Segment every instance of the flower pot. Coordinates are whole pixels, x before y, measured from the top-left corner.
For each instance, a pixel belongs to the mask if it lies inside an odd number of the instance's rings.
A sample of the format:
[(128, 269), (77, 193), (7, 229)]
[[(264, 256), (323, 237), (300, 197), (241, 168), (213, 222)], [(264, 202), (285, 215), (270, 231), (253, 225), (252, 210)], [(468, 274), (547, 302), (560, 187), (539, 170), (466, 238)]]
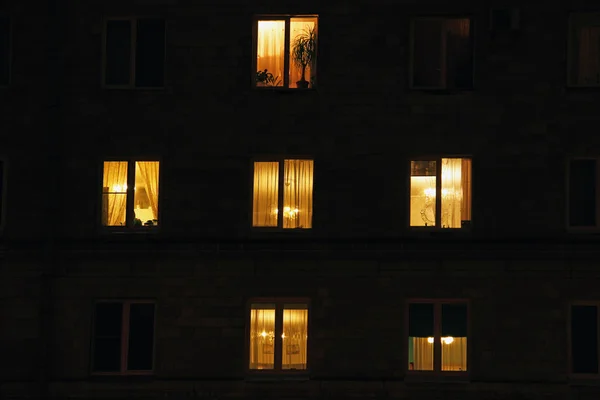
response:
[(306, 89), (309, 87), (309, 82), (304, 80), (301, 80), (296, 82), (297, 86), (297, 88)]

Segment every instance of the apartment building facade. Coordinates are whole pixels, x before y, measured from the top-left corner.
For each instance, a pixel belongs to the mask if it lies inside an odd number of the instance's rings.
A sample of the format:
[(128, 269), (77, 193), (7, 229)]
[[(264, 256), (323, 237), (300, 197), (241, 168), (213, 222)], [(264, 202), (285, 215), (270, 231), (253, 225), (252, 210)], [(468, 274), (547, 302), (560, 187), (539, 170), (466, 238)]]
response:
[(1, 121), (0, 399), (54, 398), (59, 399), (199, 398), (206, 399), (596, 399), (599, 395), (600, 250), (598, 246), (600, 141), (594, 127), (600, 122), (600, 6), (582, 0), (550, 4), (495, 2), (284, 1), (97, 0), (6, 1), (0, 7), (0, 99), (4, 112)]

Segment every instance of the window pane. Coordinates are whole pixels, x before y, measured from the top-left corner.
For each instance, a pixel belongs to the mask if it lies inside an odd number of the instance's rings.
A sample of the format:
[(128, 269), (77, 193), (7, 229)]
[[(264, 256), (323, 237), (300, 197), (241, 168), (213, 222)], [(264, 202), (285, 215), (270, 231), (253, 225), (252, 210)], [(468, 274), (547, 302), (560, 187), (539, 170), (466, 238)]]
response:
[(130, 83), (131, 51), (131, 22), (120, 20), (107, 21), (105, 60), (105, 83), (108, 85), (127, 85)]
[(93, 357), (93, 370), (98, 372), (107, 371), (120, 371), (121, 355), (122, 314), (122, 303), (100, 303), (95, 305), (94, 328)]
[(410, 188), (411, 192), (410, 207), (410, 226), (436, 226), (436, 161), (411, 161), (411, 179)]
[(425, 370), (432, 371), (434, 367), (434, 308), (433, 304), (409, 304), (409, 327), (408, 350), (408, 366), (409, 370)]
[(9, 85), (10, 63), (10, 19), (4, 16), (0, 16), (0, 85)]
[(307, 363), (308, 317), (308, 310), (306, 305), (284, 305), (283, 316), (283, 331), (282, 336), (283, 344), (282, 369), (307, 369)]
[(102, 224), (106, 226), (125, 226), (126, 222), (127, 183), (127, 175), (128, 163), (125, 161), (118, 161), (114, 162), (104, 162), (102, 208)]
[(442, 319), (441, 334), (442, 349), (441, 364), (442, 371), (467, 371), (467, 304), (442, 304)]
[(154, 327), (154, 304), (132, 304), (130, 307), (130, 317), (127, 370), (152, 370), (153, 366)]
[(159, 161), (148, 161), (146, 162), (136, 162), (134, 196), (135, 212), (134, 226), (154, 226), (158, 224), (159, 181)]
[(285, 21), (258, 21), (257, 44), (257, 71), (264, 74), (257, 74), (256, 86), (283, 86), (284, 68), (285, 23)]
[(165, 46), (165, 21), (162, 19), (142, 19), (137, 21), (136, 56), (136, 61), (135, 66), (136, 72), (135, 76), (136, 82), (136, 87), (162, 87), (164, 82)]
[(442, 161), (441, 181), (442, 189), (441, 210), (442, 208), (441, 223), (443, 228), (460, 228), (466, 223), (470, 222), (471, 206), (471, 159), (452, 159), (444, 158)]
[(571, 343), (572, 373), (598, 373), (598, 339), (597, 316), (597, 306), (571, 306)]
[(445, 39), (444, 41), (446, 49), (445, 59), (446, 69), (446, 87), (453, 88), (471, 88), (473, 84), (473, 68), (472, 49), (470, 33), (470, 19), (465, 18), (459, 19), (449, 19), (445, 21)]
[(275, 345), (274, 341), (275, 331), (275, 306), (270, 304), (253, 304), (251, 310), (250, 343), (250, 358), (249, 369), (274, 369), (274, 351)]
[(314, 164), (313, 160), (285, 160), (284, 165), (284, 203), (283, 228), (312, 228), (313, 196), (313, 170)]
[(571, 22), (571, 39), (569, 44), (571, 47), (571, 66), (570, 83), (585, 86), (595, 86), (600, 85), (600, 14), (594, 13), (580, 13), (572, 15)]
[(253, 227), (277, 227), (278, 200), (279, 172), (279, 162), (254, 162), (254, 179), (253, 202)]
[(413, 61), (412, 65), (413, 73), (413, 85), (416, 87), (439, 87), (443, 86), (442, 77), (442, 36), (443, 20), (439, 19), (416, 19), (413, 23)]
[(317, 23), (317, 18), (312, 18), (291, 18), (290, 23), (290, 87), (307, 88), (314, 82), (316, 61)]
[(570, 226), (596, 226), (596, 206), (597, 198), (596, 187), (597, 183), (596, 168), (596, 160), (585, 160), (573, 160), (570, 162), (569, 177), (569, 220)]

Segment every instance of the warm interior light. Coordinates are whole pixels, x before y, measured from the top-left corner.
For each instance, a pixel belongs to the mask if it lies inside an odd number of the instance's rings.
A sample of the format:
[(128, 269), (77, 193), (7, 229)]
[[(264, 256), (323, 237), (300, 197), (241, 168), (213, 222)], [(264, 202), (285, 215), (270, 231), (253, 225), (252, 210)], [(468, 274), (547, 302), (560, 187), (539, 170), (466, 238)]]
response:
[(281, 333), (283, 334), (281, 335), (282, 339), (285, 339), (285, 333)]
[(454, 339), (454, 338), (450, 336), (448, 337), (442, 338), (442, 342), (446, 344), (450, 344), (453, 343)]
[(434, 342), (434, 338), (432, 337), (428, 337), (427, 340), (428, 343), (432, 343)]
[(261, 334), (261, 335), (264, 339), (267, 335), (267, 334), (264, 330)]
[(122, 184), (124, 185), (115, 184), (117, 185), (113, 185), (113, 192), (126, 192), (127, 190), (127, 184)]

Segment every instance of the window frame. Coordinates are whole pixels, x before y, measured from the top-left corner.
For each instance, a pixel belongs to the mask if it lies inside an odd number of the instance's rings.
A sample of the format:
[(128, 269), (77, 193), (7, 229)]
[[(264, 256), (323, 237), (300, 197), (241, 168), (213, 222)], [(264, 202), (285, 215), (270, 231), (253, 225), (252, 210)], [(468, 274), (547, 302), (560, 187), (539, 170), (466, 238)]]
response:
[[(161, 157), (105, 157), (100, 161), (99, 172), (99, 202), (98, 207), (99, 213), (98, 220), (101, 232), (116, 233), (132, 232), (141, 233), (157, 233), (160, 229), (162, 222), (161, 216), (162, 200), (161, 191), (162, 193), (163, 171), (163, 161)], [(158, 210), (158, 225), (134, 227), (134, 214), (133, 209), (134, 205), (135, 167), (135, 162), (159, 162), (159, 170), (158, 177), (159, 181)], [(123, 226), (111, 226), (103, 225), (102, 216), (102, 204), (104, 192), (103, 190), (104, 166), (104, 162), (128, 162), (127, 177), (126, 224)]]
[[(425, 380), (433, 378), (447, 380), (469, 380), (472, 368), (471, 345), (471, 305), (469, 300), (464, 298), (442, 298), (438, 299), (428, 298), (411, 298), (406, 300), (404, 314), (404, 342), (403, 349), (404, 353), (403, 360), (405, 375), (408, 380)], [(466, 305), (467, 311), (467, 371), (441, 371), (441, 310), (443, 304), (462, 304)], [(411, 304), (433, 304), (434, 310), (434, 371), (410, 370), (408, 367), (408, 343), (410, 328), (409, 323), (410, 319), (409, 312)]]
[[(577, 300), (568, 302), (567, 319), (567, 370), (569, 379), (576, 380), (591, 380), (595, 381), (600, 380), (600, 300), (595, 301), (593, 300)], [(572, 335), (572, 306), (596, 306), (597, 339), (598, 364), (598, 373), (594, 374), (584, 373), (573, 373)]]
[[(252, 158), (250, 164), (250, 185), (249, 224), (251, 231), (255, 233), (268, 232), (294, 232), (299, 235), (302, 232), (310, 232), (314, 230), (315, 202), (315, 172), (317, 165), (314, 157), (303, 155), (291, 156), (260, 156)], [(253, 226), (254, 198), (254, 164), (257, 162), (279, 162), (278, 191), (278, 209), (283, 210), (284, 194), (283, 186), (285, 175), (285, 160), (308, 160), (313, 161), (313, 175), (312, 200), (313, 208), (310, 228), (283, 228), (283, 213), (278, 213), (277, 220), (277, 226), (270, 227), (260, 226)]]
[[(94, 301), (92, 305), (92, 315), (90, 351), (90, 375), (95, 376), (143, 376), (154, 375), (156, 364), (156, 332), (157, 302), (153, 299), (129, 299), (117, 298), (115, 299), (99, 299)], [(121, 354), (119, 371), (94, 371), (95, 352), (94, 351), (96, 319), (96, 305), (103, 303), (118, 303), (122, 305), (121, 338), (120, 348)], [(152, 369), (148, 370), (127, 370), (128, 353), (129, 349), (130, 311), (132, 304), (154, 304), (153, 329), (152, 362)]]
[[(445, 155), (423, 156), (418, 156), (410, 157), (407, 164), (406, 183), (407, 190), (406, 195), (407, 202), (406, 205), (406, 224), (409, 230), (413, 232), (429, 232), (433, 231), (440, 232), (468, 232), (472, 230), (473, 222), (473, 197), (474, 192), (473, 188), (474, 184), (474, 158), (469, 155)], [(471, 214), (470, 225), (458, 228), (443, 228), (441, 225), (441, 218), (437, 217), (441, 215), (441, 197), (436, 195), (436, 226), (411, 226), (410, 219), (411, 206), (410, 202), (411, 192), (411, 161), (436, 161), (436, 194), (441, 192), (442, 187), (441, 172), (443, 158), (456, 159), (471, 159), (471, 202), (470, 207)]]
[(8, 39), (9, 41), (7, 58), (8, 68), (8, 76), (6, 84), (0, 83), (0, 88), (7, 88), (11, 86), (12, 82), (13, 53), (14, 45), (13, 41), (14, 37), (14, 17), (7, 13), (0, 13), (0, 17), (7, 17), (9, 26), (8, 29), (9, 35)]
[[(141, 16), (125, 16), (105, 17), (103, 21), (102, 46), (102, 69), (101, 73), (102, 85), (103, 89), (121, 89), (138, 90), (159, 91), (164, 90), (166, 86), (167, 54), (167, 38), (168, 22), (165, 17), (149, 15)], [(164, 38), (163, 65), (163, 81), (161, 86), (136, 86), (136, 60), (137, 32), (138, 20), (159, 19), (165, 21)], [(107, 26), (110, 21), (127, 21), (131, 22), (130, 33), (131, 42), (130, 53), (129, 84), (125, 85), (106, 84), (107, 53)]]
[[(306, 297), (253, 297), (248, 299), (246, 303), (245, 330), (245, 347), (244, 368), (247, 378), (253, 379), (286, 377), (287, 378), (294, 377), (303, 379), (308, 377), (310, 374), (311, 335), (312, 315), (310, 298)], [(283, 329), (283, 309), (284, 304), (300, 304), (305, 305), (308, 311), (307, 326), (308, 337), (307, 344), (306, 369), (302, 370), (296, 370), (292, 369), (286, 370), (282, 370), (282, 344), (281, 333)], [(252, 304), (275, 304), (274, 361), (274, 369), (269, 370), (250, 369), (250, 346), (251, 324), (251, 316)]]
[[(600, 231), (600, 156), (597, 157), (593, 156), (571, 156), (566, 158), (566, 165), (565, 169), (566, 173), (565, 180), (566, 184), (565, 203), (565, 225), (568, 233), (594, 233)], [(571, 183), (570, 178), (571, 162), (577, 160), (594, 160), (596, 163), (596, 222), (595, 226), (571, 226), (570, 215), (570, 199)]]
[[(319, 14), (257, 14), (253, 16), (252, 29), (252, 59), (251, 86), (253, 90), (300, 91), (308, 91), (315, 90), (318, 86), (318, 72), (319, 50)], [(292, 18), (317, 18), (316, 31), (316, 59), (314, 62), (315, 75), (314, 84), (305, 89), (290, 87), (289, 77), (290, 73), (290, 46), (291, 46), (289, 34), (290, 24)], [(285, 20), (285, 28), (284, 57), (283, 86), (256, 86), (257, 62), (258, 36), (258, 21), (273, 21), (276, 20)]]
[(0, 233), (4, 231), (6, 226), (8, 214), (7, 211), (7, 193), (8, 171), (8, 161), (7, 157), (0, 156), (0, 163), (2, 163), (2, 171), (0, 171), (0, 183), (1, 187), (0, 198)]
[[(409, 90), (431, 92), (471, 92), (475, 90), (475, 67), (476, 63), (475, 56), (475, 19), (473, 15), (469, 14), (452, 14), (440, 15), (416, 15), (410, 17), (409, 28), (409, 45), (408, 86)], [(418, 86), (414, 85), (414, 80), (415, 64), (414, 60), (415, 36), (414, 24), (416, 20), (448, 20), (451, 19), (470, 19), (469, 32), (472, 74), (470, 87), (448, 87), (447, 82), (445, 86)], [(445, 72), (447, 76), (447, 68), (444, 63)], [(440, 67), (440, 74), (442, 74), (442, 70)]]
[(574, 21), (578, 16), (597, 20), (598, 26), (600, 26), (600, 10), (573, 10), (568, 13), (567, 22), (566, 49), (567, 58), (566, 69), (566, 87), (570, 89), (575, 89), (600, 90), (600, 83), (594, 85), (578, 84), (573, 82), (572, 75), (573, 75), (575, 66), (573, 60), (576, 53), (574, 46), (578, 45), (579, 43), (574, 34), (574, 27), (588, 26), (581, 23), (582, 22), (577, 23)]

